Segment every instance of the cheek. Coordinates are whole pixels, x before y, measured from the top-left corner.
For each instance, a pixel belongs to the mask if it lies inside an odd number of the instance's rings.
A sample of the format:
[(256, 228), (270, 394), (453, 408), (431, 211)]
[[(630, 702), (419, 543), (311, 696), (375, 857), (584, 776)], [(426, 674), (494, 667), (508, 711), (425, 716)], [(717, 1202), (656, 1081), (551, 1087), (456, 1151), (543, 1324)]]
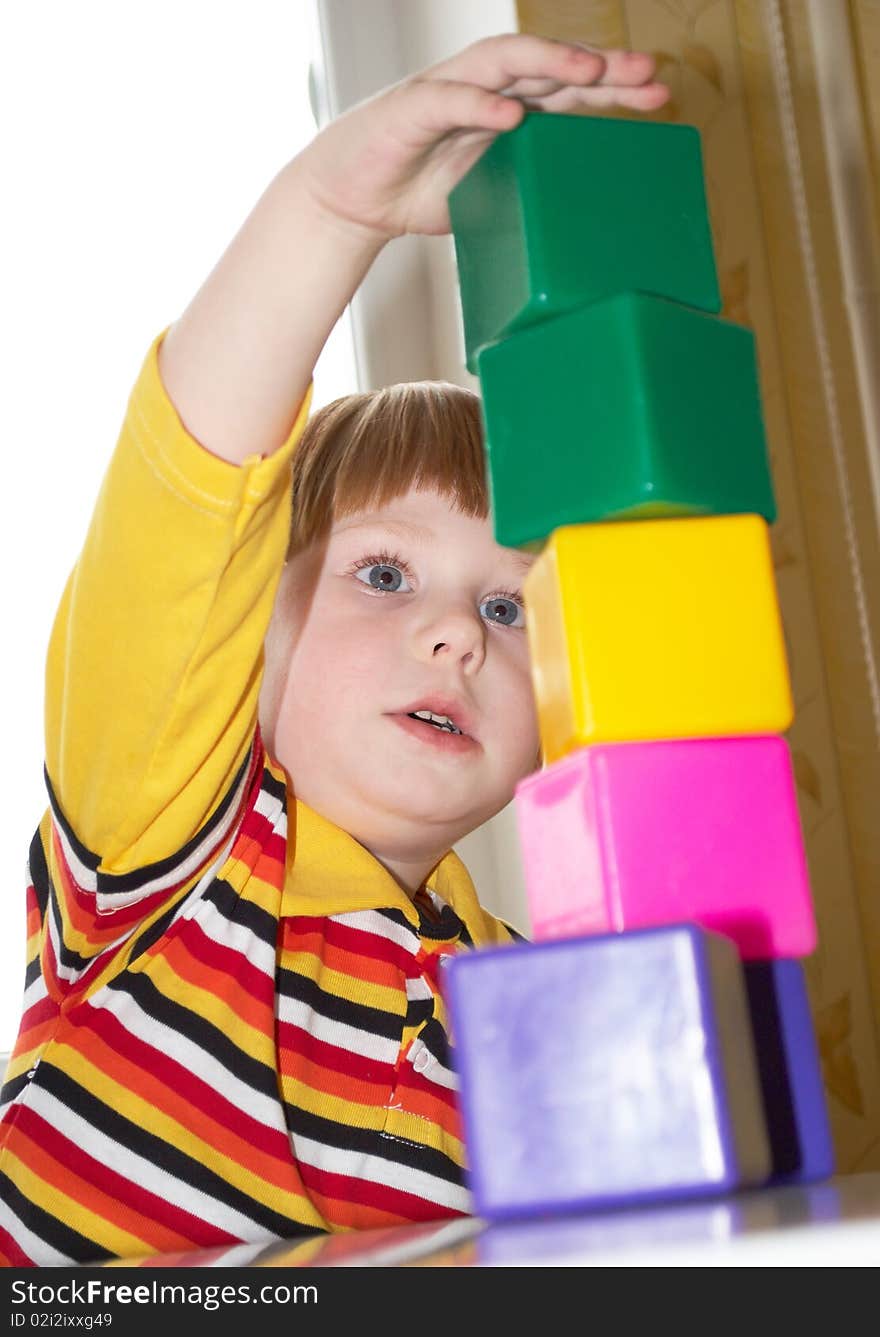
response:
[(380, 687), (387, 676), (389, 661), (394, 658), (387, 634), (379, 634), (375, 619), (321, 614), (320, 609), (308, 621), (297, 644), (291, 664), (288, 697), (292, 709), (308, 704), (318, 715), (330, 712), (337, 716), (355, 713), (364, 700), (364, 693)]
[(536, 708), (528, 647), (519, 643), (513, 651), (504, 657), (499, 668), (498, 690), (493, 694), (496, 713), (501, 718), (507, 720), (509, 727), (508, 736), (516, 739), (517, 750), (528, 754), (529, 760), (533, 759), (539, 741), (537, 712)]

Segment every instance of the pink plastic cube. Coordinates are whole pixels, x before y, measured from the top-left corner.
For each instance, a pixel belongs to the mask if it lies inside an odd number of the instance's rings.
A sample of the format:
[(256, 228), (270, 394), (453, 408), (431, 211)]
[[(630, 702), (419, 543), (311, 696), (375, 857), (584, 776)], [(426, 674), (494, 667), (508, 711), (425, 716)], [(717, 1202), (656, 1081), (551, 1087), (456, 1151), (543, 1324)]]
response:
[(519, 783), (515, 802), (533, 937), (540, 939), (623, 930), (689, 920), (735, 939), (743, 959), (801, 958), (815, 950), (817, 935), (789, 749), (780, 735), (597, 745), (580, 749)]

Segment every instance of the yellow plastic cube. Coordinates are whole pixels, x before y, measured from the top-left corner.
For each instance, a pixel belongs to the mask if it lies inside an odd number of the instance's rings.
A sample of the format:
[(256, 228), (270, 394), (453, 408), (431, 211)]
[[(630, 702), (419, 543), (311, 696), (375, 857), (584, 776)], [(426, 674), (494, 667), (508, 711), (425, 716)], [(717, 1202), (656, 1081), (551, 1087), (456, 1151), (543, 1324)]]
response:
[(526, 578), (524, 593), (533, 678), (545, 758), (548, 764), (579, 747), (601, 742), (784, 732), (793, 720), (793, 707), (786, 652), (766, 522), (755, 514), (566, 526), (556, 529)]

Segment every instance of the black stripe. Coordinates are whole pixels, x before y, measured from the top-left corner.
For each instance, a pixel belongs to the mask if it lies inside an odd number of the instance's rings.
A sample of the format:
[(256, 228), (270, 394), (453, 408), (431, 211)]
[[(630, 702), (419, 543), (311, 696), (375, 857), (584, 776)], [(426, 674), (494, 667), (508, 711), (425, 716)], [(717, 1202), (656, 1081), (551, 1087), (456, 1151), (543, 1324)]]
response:
[[(39, 1068), (40, 1084), (82, 1119), (123, 1147), (144, 1158), (148, 1163), (164, 1170), (180, 1182), (237, 1211), (260, 1227), (282, 1238), (295, 1233), (325, 1233), (304, 1225), (293, 1218), (273, 1211), (236, 1188), (196, 1159), (126, 1118), (73, 1081), (69, 1076), (44, 1059)], [(115, 1166), (124, 1177), (124, 1166)]]
[(362, 1128), (315, 1115), (285, 1101), (285, 1111), (288, 1127), (292, 1135), (305, 1137), (331, 1147), (375, 1156), (387, 1162), (404, 1166), (433, 1176), (447, 1183), (461, 1185), (463, 1181), (461, 1170), (451, 1158), (433, 1148), (395, 1137), (385, 1132)]
[(287, 790), (285, 781), (279, 781), (270, 773), (268, 769), (264, 766), (261, 782), (261, 790), (278, 800), (281, 804), (284, 811), (287, 812)]
[[(406, 931), (414, 939), (413, 952), (418, 952), (418, 933), (401, 910), (386, 908), (382, 909), (378, 908), (372, 911), (382, 919)], [(399, 945), (395, 942), (395, 946)]]
[(16, 1077), (5, 1082), (0, 1090), (0, 1103), (5, 1103), (15, 1099), (28, 1083), (27, 1071), (24, 1071)]
[(98, 871), (100, 857), (87, 849), (78, 839), (62, 812), (45, 766), (44, 771), (45, 781), (54, 815), (81, 861), (96, 874), (97, 889), (102, 895), (115, 896), (140, 890), (153, 880), (173, 873), (196, 849), (200, 847), (227, 816), (237, 789), (253, 760), (254, 740), (227, 791), (216, 810), (196, 833), (180, 850), (160, 860), (123, 874), (110, 874)]
[(136, 938), (128, 958), (128, 969), (151, 946), (163, 936), (166, 931), (177, 918), (189, 897), (187, 893), (169, 906), (154, 922), (143, 929)]
[(50, 877), (39, 827), (30, 843), (29, 858), (29, 876), (35, 891), (41, 922), (44, 920), (50, 892)]
[(449, 904), (444, 902), (437, 920), (432, 919), (418, 903), (413, 902), (419, 916), (419, 931), (415, 930), (402, 911), (389, 908), (377, 909), (376, 913), (386, 920), (406, 930), (417, 939), (419, 936), (437, 941), (456, 941), (465, 930), (464, 923)]
[[(202, 901), (211, 903), (222, 917), (230, 923), (240, 926), (274, 950), (277, 940), (278, 920), (263, 908), (245, 897), (223, 878), (217, 876), (204, 890), (201, 897)], [(160, 939), (181, 912), (189, 899), (190, 892), (176, 902), (151, 925), (143, 930), (129, 959), (131, 964)]]
[(63, 812), (52, 784), (44, 762), (44, 779), (54, 820), (67, 839), (81, 863), (95, 873), (100, 862), (100, 856), (87, 848), (78, 838)]
[(463, 922), (450, 905), (444, 902), (438, 920), (431, 920), (419, 907), (421, 935), (425, 938), (437, 941), (444, 940), (452, 942), (457, 941), (465, 927)]
[(79, 1262), (100, 1261), (114, 1256), (85, 1236), (65, 1225), (36, 1204), (29, 1201), (12, 1181), (0, 1171), (0, 1198), (32, 1233), (60, 1253)]
[[(89, 958), (81, 955), (68, 946), (64, 938), (63, 922), (59, 900), (53, 888), (49, 911), (52, 921), (55, 925), (58, 956), (57, 966), (60, 974), (61, 969), (73, 973), (75, 977), (80, 975), (91, 963), (94, 958)], [(66, 982), (62, 980), (62, 985)]]
[(437, 1018), (432, 1018), (424, 1027), (418, 1037), (436, 1060), (445, 1068), (450, 1071), (454, 1071), (451, 1050), (446, 1032)]
[(25, 991), (32, 985), (37, 978), (41, 976), (41, 970), (40, 947), (38, 944), (34, 957), (27, 965), (25, 973)]
[(203, 899), (210, 902), (230, 922), (243, 927), (264, 943), (274, 949), (278, 938), (278, 919), (253, 901), (243, 896), (223, 878), (217, 876), (204, 891)]
[(321, 989), (316, 982), (287, 968), (279, 966), (276, 971), (276, 993), (286, 998), (293, 999), (305, 1005), (326, 1019), (342, 1023), (375, 1036), (399, 1042), (402, 1035), (403, 1015), (353, 1002)]
[(107, 987), (118, 994), (123, 994), (133, 999), (147, 1016), (179, 1034), (207, 1053), (235, 1077), (255, 1091), (276, 1101), (278, 1093), (277, 1079), (274, 1069), (254, 1058), (236, 1045), (231, 1037), (212, 1023), (162, 994), (147, 974), (140, 972), (132, 972), (109, 981)]
[(434, 1002), (433, 997), (408, 1000), (405, 1022), (406, 1027), (415, 1027), (421, 1025), (433, 1016)]

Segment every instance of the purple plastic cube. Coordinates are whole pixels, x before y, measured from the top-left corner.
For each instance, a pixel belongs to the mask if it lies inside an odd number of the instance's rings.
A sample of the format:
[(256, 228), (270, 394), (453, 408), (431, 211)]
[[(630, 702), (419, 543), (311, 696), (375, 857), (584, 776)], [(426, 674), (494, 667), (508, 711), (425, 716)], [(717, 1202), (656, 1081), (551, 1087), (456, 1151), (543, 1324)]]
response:
[(771, 1184), (801, 1184), (827, 1178), (834, 1174), (834, 1150), (817, 1046), (803, 968), (798, 961), (773, 960), (745, 963), (745, 977), (772, 1158)]
[(583, 747), (520, 783), (516, 792), (516, 811), (533, 938), (541, 939), (630, 929), (688, 920), (735, 940), (744, 959), (800, 958), (814, 951), (817, 935), (790, 754), (785, 740), (776, 734), (612, 744)]
[(725, 1191), (762, 1182), (770, 1172), (770, 1156), (741, 962), (733, 942), (688, 923), (637, 931), (479, 950), (451, 959), (444, 978), (459, 1078), (463, 1130), (475, 1213), (489, 1219), (630, 1204)]

